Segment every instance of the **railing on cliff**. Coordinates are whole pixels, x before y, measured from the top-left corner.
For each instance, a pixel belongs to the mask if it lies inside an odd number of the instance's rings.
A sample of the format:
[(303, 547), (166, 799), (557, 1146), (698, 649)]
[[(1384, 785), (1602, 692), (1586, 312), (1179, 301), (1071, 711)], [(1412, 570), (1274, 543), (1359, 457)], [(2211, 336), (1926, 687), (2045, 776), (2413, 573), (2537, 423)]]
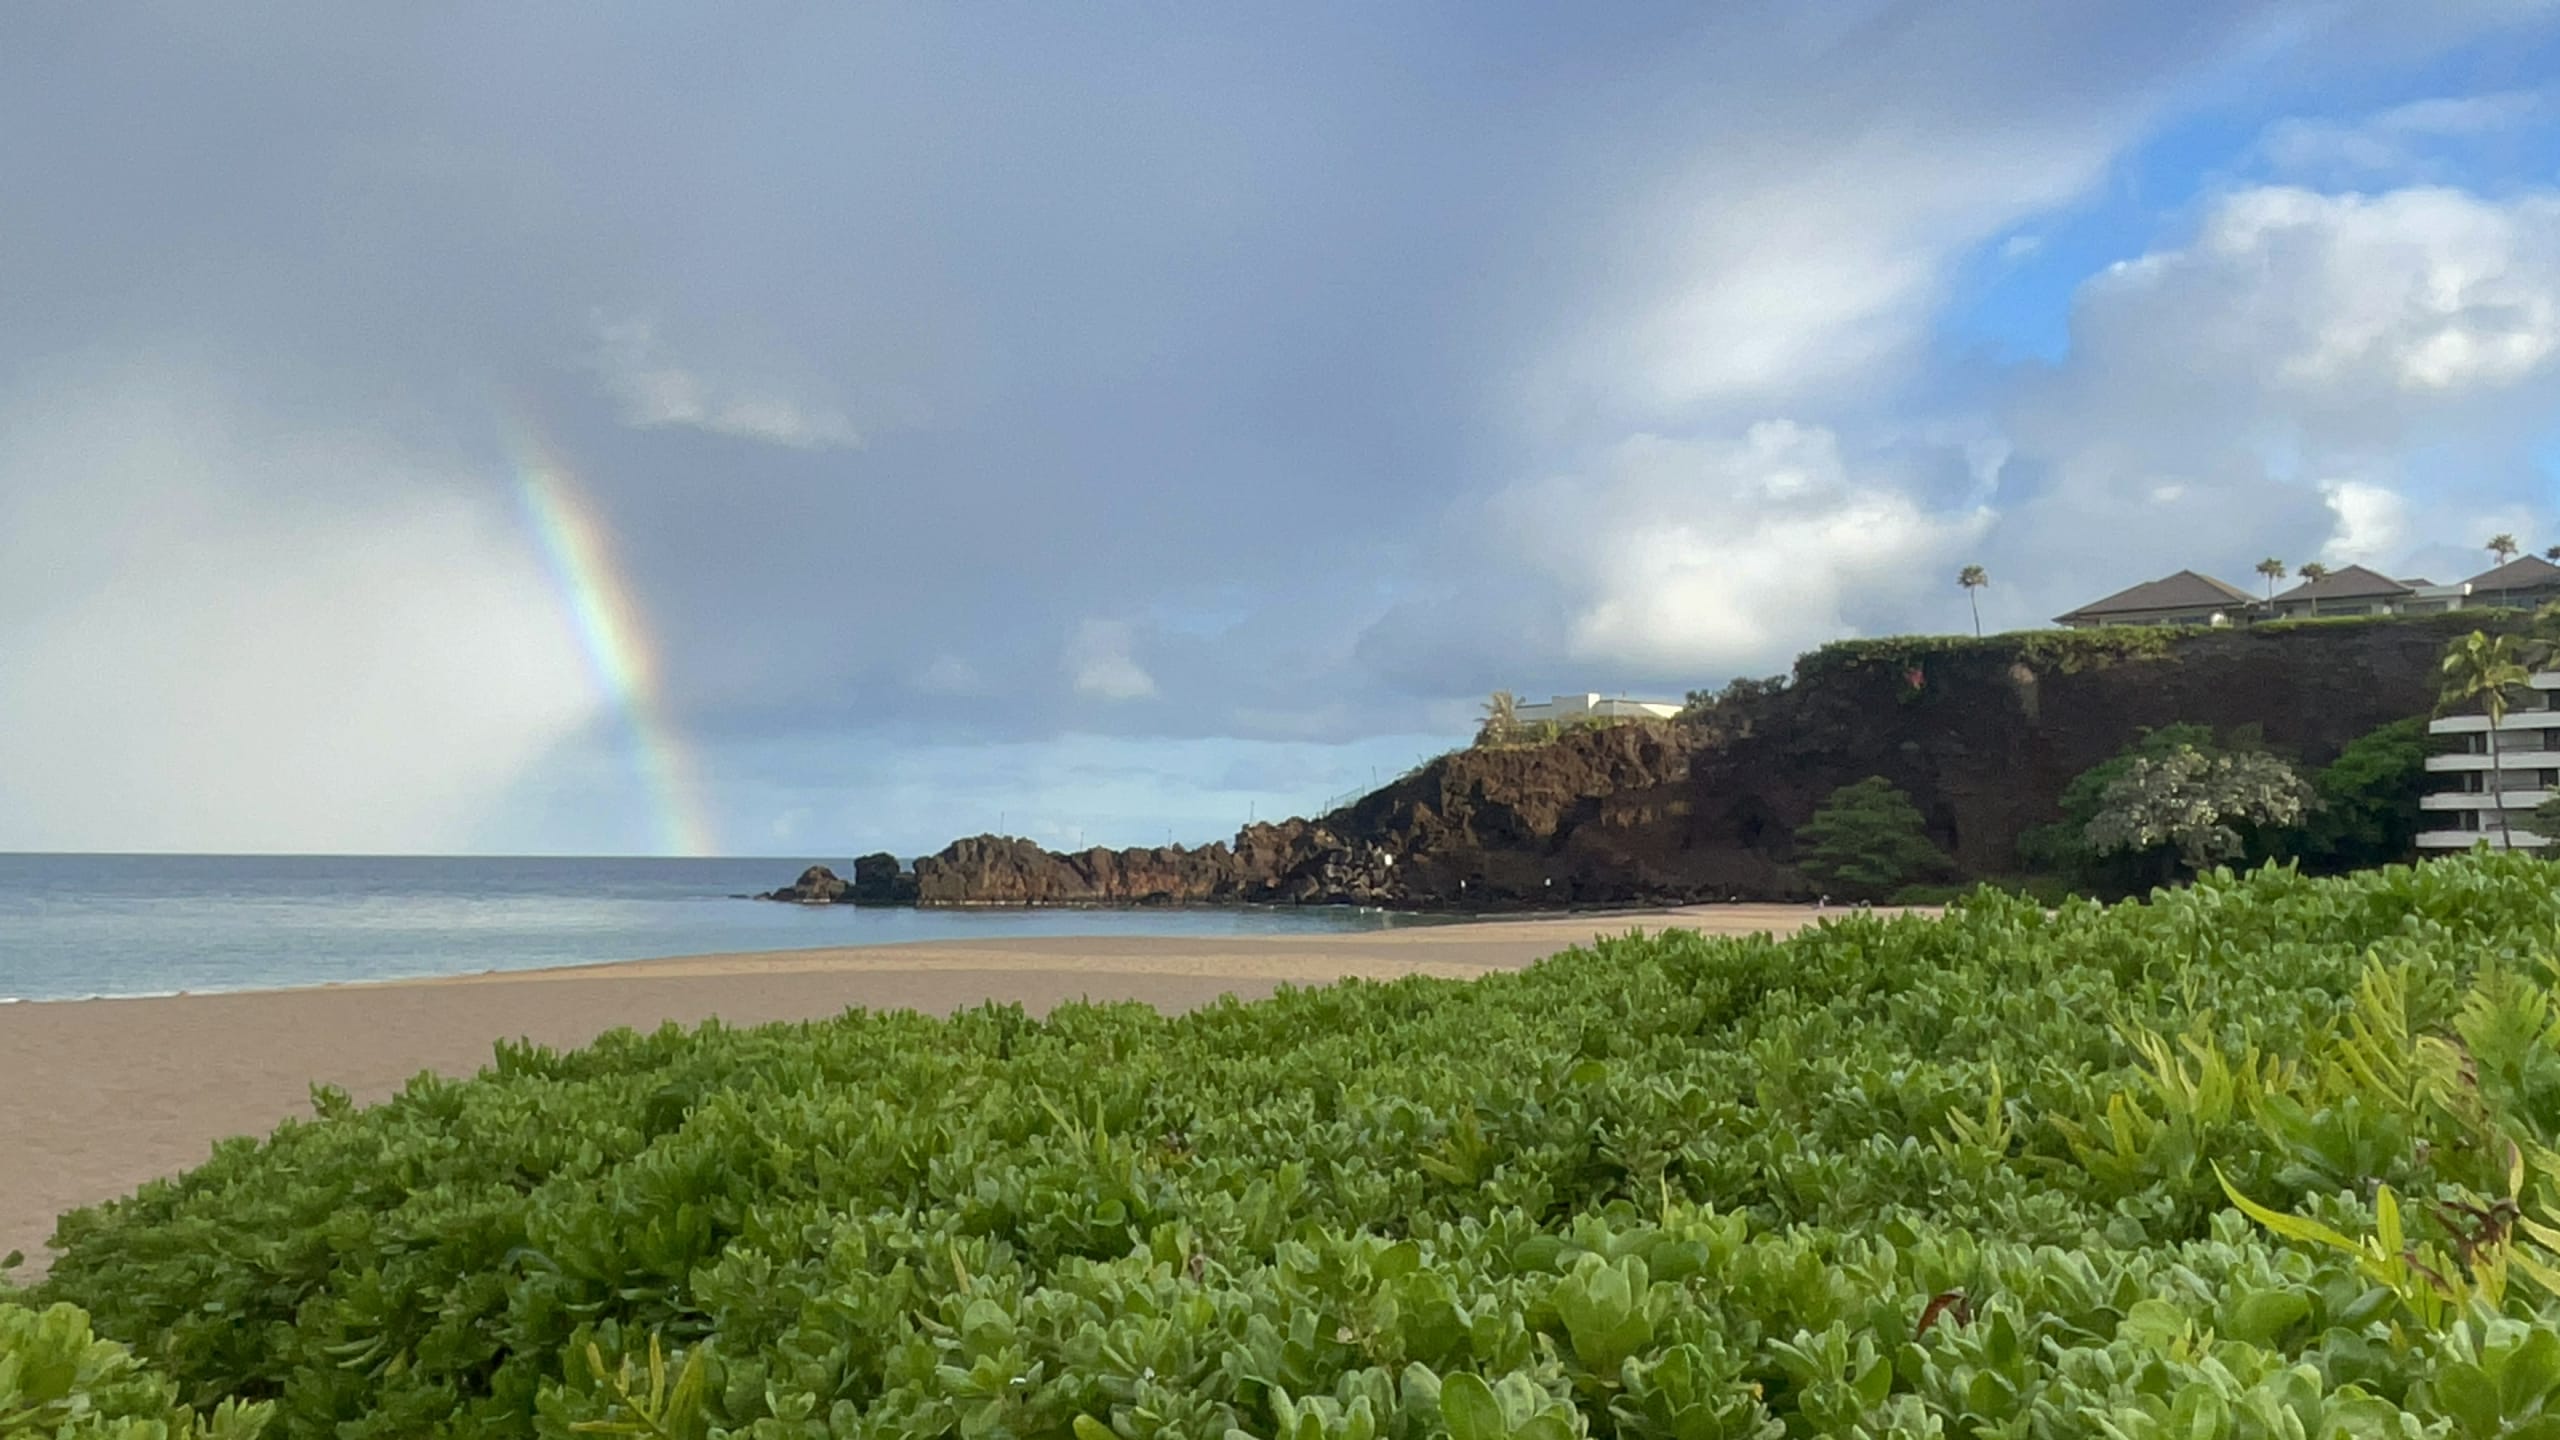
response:
[(1404, 771), (1383, 781), (1374, 781), (1368, 785), (1356, 787), (1329, 797), (1311, 818), (1321, 819), (1338, 813), (1370, 795), (1405, 783), (1422, 775), (1433, 765), (1456, 751), (1425, 755)]

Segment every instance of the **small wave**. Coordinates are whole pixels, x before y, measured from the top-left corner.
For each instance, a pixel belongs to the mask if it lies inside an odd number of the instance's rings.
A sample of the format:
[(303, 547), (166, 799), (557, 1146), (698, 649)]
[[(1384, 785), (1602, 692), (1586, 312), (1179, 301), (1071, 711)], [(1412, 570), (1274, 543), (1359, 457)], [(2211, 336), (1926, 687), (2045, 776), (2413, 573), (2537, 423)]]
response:
[[(187, 996), (191, 992), (184, 990), (92, 992), (41, 997), (41, 1003), (57, 1003), (81, 1001), (122, 1000), (161, 998), (177, 998)], [(26, 1003), (28, 997), (0, 997), (0, 1003)]]

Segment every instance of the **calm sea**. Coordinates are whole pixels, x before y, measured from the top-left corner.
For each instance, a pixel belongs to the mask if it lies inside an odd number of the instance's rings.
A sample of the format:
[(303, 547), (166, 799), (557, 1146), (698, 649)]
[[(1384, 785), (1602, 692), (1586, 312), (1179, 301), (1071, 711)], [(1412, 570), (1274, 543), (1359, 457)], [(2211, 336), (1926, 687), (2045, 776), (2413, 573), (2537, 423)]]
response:
[(730, 898), (790, 882), (806, 862), (796, 860), (0, 855), (0, 1001), (254, 989), (708, 953), (927, 940), (1076, 935), (1230, 936), (1378, 928), (1421, 921), (1379, 912), (1327, 908), (1112, 911), (957, 911), (796, 906)]

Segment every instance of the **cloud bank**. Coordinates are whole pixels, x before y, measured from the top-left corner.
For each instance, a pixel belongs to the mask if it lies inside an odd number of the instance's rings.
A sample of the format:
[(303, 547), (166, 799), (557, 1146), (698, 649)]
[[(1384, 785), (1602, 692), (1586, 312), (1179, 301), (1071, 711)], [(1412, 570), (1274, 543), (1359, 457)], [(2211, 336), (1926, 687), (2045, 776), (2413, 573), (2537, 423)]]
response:
[[(514, 437), (533, 422), (610, 532), (652, 637), (669, 725), (703, 777), (717, 830), (794, 849), (925, 843), (1008, 816), (1095, 813), (1093, 839), (1161, 840), (1146, 816), (1301, 810), (1412, 762), (1416, 736), (1460, 740), (1485, 690), (1686, 689), (1773, 671), (1828, 637), (1970, 625), (1955, 569), (1986, 565), (1985, 622), (2024, 625), (2166, 569), (2349, 559), (2451, 579), (2491, 528), (2548, 540), (2560, 339), (2560, 124), (2533, 78), (2560, 65), (2560, 20), (2547, 5), (2178, 1), (2041, 8), (1959, 0), (1536, 13), (1331, 6), (1117, 15), (764, 8), (597, 18), (467, 3), (401, 19), (315, 6), (263, 25), (114, 2), (56, 14), (0, 58), (0, 188), (45, 202), (0, 210), (0, 561), (0, 846), (623, 849), (653, 844), (642, 787), (562, 624), (508, 492)], [(1193, 808), (1137, 776), (1173, 753), (1219, 799)]]

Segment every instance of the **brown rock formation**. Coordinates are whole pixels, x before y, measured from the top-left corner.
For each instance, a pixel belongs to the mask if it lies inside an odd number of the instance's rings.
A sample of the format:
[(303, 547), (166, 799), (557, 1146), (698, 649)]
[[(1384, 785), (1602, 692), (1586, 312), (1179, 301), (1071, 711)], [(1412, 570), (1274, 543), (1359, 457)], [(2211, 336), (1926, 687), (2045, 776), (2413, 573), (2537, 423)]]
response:
[(791, 885), (758, 895), (757, 899), (812, 904), (844, 903), (850, 900), (852, 887), (825, 865), (813, 865), (805, 869), (797, 881)]
[(882, 852), (860, 857), (854, 861), (854, 879), (847, 899), (852, 903), (870, 905), (908, 905), (916, 902), (918, 892), (915, 877), (904, 872), (903, 864), (896, 856)]
[(1098, 847), (1079, 853), (1049, 852), (1029, 840), (983, 835), (954, 842), (941, 852), (916, 862), (918, 903), (930, 905), (1122, 905), (1240, 900), (1237, 860), (1227, 846), (1137, 848), (1115, 851)]

